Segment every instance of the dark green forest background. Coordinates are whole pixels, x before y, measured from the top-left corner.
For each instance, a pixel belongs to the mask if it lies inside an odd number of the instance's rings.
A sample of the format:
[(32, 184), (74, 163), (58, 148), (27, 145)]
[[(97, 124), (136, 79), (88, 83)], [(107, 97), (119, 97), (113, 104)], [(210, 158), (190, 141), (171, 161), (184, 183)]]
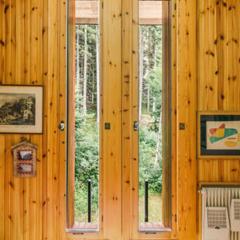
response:
[[(75, 216), (76, 222), (87, 222), (87, 183), (91, 179), (92, 187), (92, 199), (93, 203), (92, 208), (93, 222), (97, 222), (98, 216), (99, 148), (99, 92), (100, 86), (98, 55), (99, 41), (98, 26), (94, 25), (76, 25), (76, 32), (76, 114), (75, 133), (76, 145), (75, 174)], [(151, 206), (155, 209), (158, 205), (161, 212), (161, 202), (162, 180), (162, 128), (161, 124), (162, 102), (162, 27), (160, 26), (141, 26), (139, 32), (140, 32), (139, 43), (140, 48), (139, 55), (139, 149), (139, 179), (140, 189), (139, 193), (140, 203), (140, 221), (143, 221), (143, 204), (144, 182), (148, 180), (150, 191), (150, 221), (155, 222), (161, 221), (161, 213), (156, 213), (156, 210), (152, 211)]]

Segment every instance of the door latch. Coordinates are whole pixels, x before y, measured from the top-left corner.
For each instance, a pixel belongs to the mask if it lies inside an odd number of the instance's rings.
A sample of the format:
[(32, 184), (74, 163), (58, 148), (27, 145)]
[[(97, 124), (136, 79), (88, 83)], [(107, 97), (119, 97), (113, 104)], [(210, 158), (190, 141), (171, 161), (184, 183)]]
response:
[(60, 131), (64, 131), (65, 129), (65, 125), (64, 121), (61, 121), (58, 126), (58, 127)]
[(138, 121), (134, 121), (133, 127), (134, 131), (138, 131), (139, 129), (139, 125)]

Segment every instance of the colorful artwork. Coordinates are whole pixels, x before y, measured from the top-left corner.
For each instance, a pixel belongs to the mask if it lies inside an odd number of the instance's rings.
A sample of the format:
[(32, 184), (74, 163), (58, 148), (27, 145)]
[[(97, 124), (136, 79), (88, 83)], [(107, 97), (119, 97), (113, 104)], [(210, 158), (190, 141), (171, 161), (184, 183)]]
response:
[(209, 121), (207, 123), (207, 149), (240, 149), (240, 125), (238, 121), (221, 122), (215, 121), (217, 122)]
[(212, 157), (217, 156), (215, 157), (222, 156), (240, 156), (240, 115), (236, 114), (229, 114), (223, 113), (225, 114), (207, 113), (201, 113), (199, 117), (200, 134), (199, 137), (200, 141), (199, 142), (199, 154), (201, 157), (208, 156)]

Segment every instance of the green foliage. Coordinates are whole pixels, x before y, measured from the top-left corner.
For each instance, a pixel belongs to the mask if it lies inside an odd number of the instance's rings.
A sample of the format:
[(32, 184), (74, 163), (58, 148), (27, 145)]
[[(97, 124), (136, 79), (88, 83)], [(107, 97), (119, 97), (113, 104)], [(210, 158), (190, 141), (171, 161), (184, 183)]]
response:
[(142, 115), (140, 120), (139, 139), (139, 158), (140, 156), (139, 167), (140, 195), (142, 195), (144, 190), (144, 182), (148, 180), (151, 193), (161, 193), (162, 189), (162, 137), (161, 124), (162, 102), (162, 43), (161, 39), (162, 33), (162, 26), (141, 26), (143, 55), (139, 62), (143, 64), (142, 95)]
[[(98, 197), (99, 167), (99, 129), (97, 117), (98, 116), (97, 97), (97, 62), (96, 50), (98, 30), (96, 26), (91, 26), (83, 25), (77, 27), (76, 44), (76, 50), (79, 58), (76, 62), (76, 68), (79, 74), (76, 84), (75, 138), (76, 141), (75, 150), (75, 211), (77, 221), (86, 222), (87, 212), (87, 185), (89, 178), (92, 182), (92, 198), (93, 202), (92, 207), (93, 219), (97, 222), (98, 210)], [(144, 181), (148, 181), (151, 193), (158, 194), (162, 191), (162, 145), (161, 122), (162, 100), (162, 53), (161, 38), (162, 30), (161, 26), (143, 26), (141, 31), (143, 39), (143, 74), (142, 103), (140, 103), (142, 107), (143, 113), (140, 120), (139, 139), (139, 167), (140, 195), (143, 196), (143, 191)], [(83, 88), (85, 84), (83, 80), (84, 60), (85, 56), (87, 60), (88, 69), (87, 74), (87, 99), (83, 99)], [(87, 111), (84, 116), (82, 109), (85, 101)], [(87, 43), (87, 48), (83, 45)], [(84, 40), (87, 36), (87, 41)]]
[(83, 117), (78, 111), (76, 115), (76, 152), (75, 151), (76, 158), (75, 177), (85, 184), (89, 178), (95, 182), (98, 180), (98, 154), (99, 152), (98, 147), (99, 143), (98, 136), (98, 127), (96, 126), (96, 122), (93, 121), (96, 119), (91, 116), (87, 115), (88, 119)]
[(146, 80), (150, 89), (150, 93), (153, 98), (154, 109), (150, 113), (153, 118), (154, 122), (153, 127), (152, 125), (154, 131), (157, 132), (159, 131), (159, 123), (162, 110), (162, 71), (159, 67), (155, 67), (154, 69), (150, 71), (147, 77), (147, 80)]
[(75, 159), (75, 208), (76, 216), (86, 216), (87, 210), (87, 184), (90, 179), (92, 183), (92, 199), (93, 203), (92, 206), (92, 210), (95, 216), (97, 214), (98, 200), (98, 186), (99, 154), (99, 150), (98, 127), (96, 124), (96, 118), (94, 114), (89, 114), (86, 116), (81, 115), (80, 111), (76, 111), (75, 134), (75, 139), (76, 143), (75, 154), (76, 158)]
[(157, 137), (157, 133), (153, 131), (149, 128), (145, 126), (141, 126), (139, 132), (139, 153), (140, 159), (139, 163), (140, 193), (142, 196), (144, 189), (144, 182), (147, 181), (149, 182), (149, 187), (150, 191), (156, 193), (160, 193), (162, 190), (162, 168), (161, 161), (156, 161), (156, 155)]

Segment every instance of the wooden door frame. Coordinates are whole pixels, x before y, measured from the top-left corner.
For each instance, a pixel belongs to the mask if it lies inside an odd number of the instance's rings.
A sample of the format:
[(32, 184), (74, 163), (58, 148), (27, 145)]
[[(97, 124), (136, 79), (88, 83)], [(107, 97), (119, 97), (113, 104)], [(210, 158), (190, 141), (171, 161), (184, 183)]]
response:
[[(172, 232), (155, 235), (137, 233), (137, 217), (134, 208), (137, 196), (133, 194), (137, 189), (136, 175), (132, 175), (133, 169), (137, 169), (136, 152), (132, 147), (132, 143), (137, 137), (132, 130), (132, 124), (137, 115), (137, 97), (131, 97), (133, 89), (135, 89), (138, 76), (138, 53), (137, 43), (138, 39), (138, 13), (137, 4), (137, 0), (119, 0), (115, 1), (107, 0), (101, 0), (101, 26), (106, 26), (101, 33), (101, 54), (103, 61), (101, 77), (106, 83), (110, 84), (114, 76), (120, 76), (121, 81), (115, 78), (111, 86), (103, 89), (102, 100), (106, 104), (104, 108), (109, 109), (112, 113), (103, 115), (102, 128), (105, 121), (117, 121), (113, 129), (123, 129), (121, 133), (117, 134), (118, 144), (123, 146), (124, 150), (117, 147), (112, 151), (106, 145), (106, 141), (117, 139), (114, 131), (102, 133), (103, 149), (102, 158), (113, 159), (112, 166), (117, 171), (117, 189), (113, 181), (110, 187), (104, 183), (108, 174), (111, 169), (107, 165), (101, 166), (104, 172), (103, 182), (102, 181), (103, 202), (108, 203), (102, 206), (103, 213), (100, 218), (100, 232), (96, 234), (87, 234), (81, 235), (81, 239), (121, 239), (121, 233), (124, 240), (135, 239), (196, 239), (196, 213), (197, 209), (196, 200), (197, 193), (196, 188), (196, 106), (197, 99), (196, 92), (197, 79), (196, 74), (196, 0), (188, 0), (184, 1), (172, 0), (172, 83), (172, 93), (174, 97), (172, 101), (172, 122), (173, 127), (172, 144), (173, 149), (172, 154), (173, 163), (172, 188), (173, 195), (172, 206)], [(116, 96), (113, 105), (109, 105), (110, 99), (105, 96), (107, 92), (112, 93), (117, 81), (121, 90), (121, 97)], [(117, 48), (112, 33), (113, 26), (120, 31), (121, 37), (117, 36)], [(79, 238), (77, 234), (67, 233), (68, 239)], [(112, 210), (118, 208), (117, 214), (113, 216), (109, 210), (109, 205)], [(111, 36), (112, 38), (108, 44), (104, 41), (106, 36)], [(184, 125), (185, 129), (179, 130), (179, 123)], [(129, 223), (127, 219), (135, 219), (135, 223)], [(121, 220), (112, 223), (112, 217)], [(105, 230), (111, 224), (115, 226), (109, 230)], [(186, 192), (189, 192), (186, 200)], [(107, 9), (106, 4), (110, 4)], [(109, 65), (112, 70), (108, 70)]]
[[(123, 192), (123, 208), (122, 212), (123, 218), (124, 240), (131, 239), (176, 239), (176, 233), (176, 169), (175, 138), (172, 138), (172, 178), (172, 215), (171, 219), (172, 225), (172, 231), (165, 231), (153, 233), (149, 232), (138, 232), (139, 225), (138, 220), (138, 132), (133, 130), (133, 122), (138, 120), (138, 94), (136, 91), (138, 88), (138, 79), (139, 75), (138, 68), (139, 57), (138, 50), (139, 35), (138, 31), (139, 25), (139, 13), (138, 0), (133, 0), (130, 4), (127, 0), (123, 2), (123, 25), (122, 29), (123, 37), (123, 66), (122, 81), (123, 89), (122, 93), (123, 105), (123, 136), (122, 140), (123, 148), (123, 178), (122, 182)], [(175, 109), (175, 105), (176, 101), (175, 96), (175, 74), (173, 74), (172, 85), (172, 105), (171, 110)], [(172, 135), (176, 137), (176, 118), (174, 112), (172, 114)], [(175, 37), (175, 29), (173, 28), (171, 35)], [(132, 219), (132, 224), (125, 220)], [(175, 47), (173, 41), (171, 49)], [(174, 69), (170, 66), (170, 73)], [(172, 54), (172, 58), (174, 58), (175, 54)], [(175, 21), (174, 17), (171, 21)]]

